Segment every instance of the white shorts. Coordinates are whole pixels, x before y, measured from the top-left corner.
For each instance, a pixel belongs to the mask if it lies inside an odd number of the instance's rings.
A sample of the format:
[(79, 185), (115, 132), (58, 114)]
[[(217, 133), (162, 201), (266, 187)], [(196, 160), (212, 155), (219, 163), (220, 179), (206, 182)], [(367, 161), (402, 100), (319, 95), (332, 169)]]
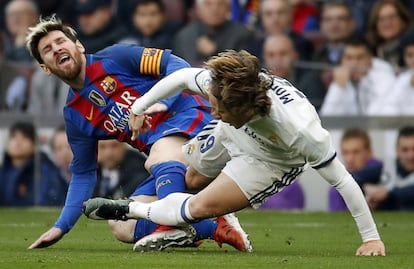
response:
[(220, 126), (217, 126), (218, 120), (213, 120), (195, 137), (183, 146), (183, 152), (190, 165), (201, 174), (210, 178), (215, 178), (222, 172), (234, 180), (249, 201), (252, 208), (257, 208), (266, 201), (269, 196), (280, 191), (285, 187), (291, 184), (303, 171), (305, 167), (289, 167), (272, 164), (246, 154), (239, 148), (232, 144), (230, 140), (220, 131)]

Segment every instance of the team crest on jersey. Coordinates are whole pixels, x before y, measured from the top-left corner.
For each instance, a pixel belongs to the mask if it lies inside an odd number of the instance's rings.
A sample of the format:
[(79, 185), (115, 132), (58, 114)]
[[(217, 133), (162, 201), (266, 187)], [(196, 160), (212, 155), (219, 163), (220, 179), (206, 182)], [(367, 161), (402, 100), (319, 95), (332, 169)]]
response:
[(203, 79), (201, 87), (202, 89), (206, 94), (210, 92), (211, 88), (211, 81), (212, 81), (211, 77), (206, 77), (208, 78)]
[(193, 144), (187, 144), (186, 147), (186, 151), (185, 151), (187, 155), (191, 155), (194, 151), (195, 149), (195, 145)]
[(277, 142), (279, 139), (279, 137), (277, 135), (273, 134), (269, 136), (268, 139), (273, 142)]
[(106, 106), (106, 102), (104, 98), (101, 94), (94, 90), (92, 90), (89, 94), (88, 98), (94, 103), (99, 106), (104, 107), (102, 106)]
[(112, 94), (116, 89), (117, 84), (115, 80), (111, 77), (110, 76), (106, 76), (104, 80), (100, 83), (100, 85), (105, 93), (108, 94)]
[(156, 55), (156, 54), (158, 50), (159, 49), (153, 48), (144, 48), (142, 56), (145, 57), (151, 57), (155, 55)]

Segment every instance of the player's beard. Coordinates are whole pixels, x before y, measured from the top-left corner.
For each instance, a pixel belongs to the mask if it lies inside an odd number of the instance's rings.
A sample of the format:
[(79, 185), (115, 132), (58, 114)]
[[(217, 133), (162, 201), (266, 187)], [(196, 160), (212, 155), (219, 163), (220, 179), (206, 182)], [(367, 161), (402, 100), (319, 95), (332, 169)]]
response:
[(72, 68), (67, 69), (63, 69), (57, 68), (54, 70), (52, 70), (52, 74), (53, 73), (60, 78), (65, 81), (70, 81), (76, 79), (79, 75), (82, 69), (82, 60), (83, 54), (79, 53), (81, 52), (76, 51), (73, 57), (72, 56), (73, 64)]

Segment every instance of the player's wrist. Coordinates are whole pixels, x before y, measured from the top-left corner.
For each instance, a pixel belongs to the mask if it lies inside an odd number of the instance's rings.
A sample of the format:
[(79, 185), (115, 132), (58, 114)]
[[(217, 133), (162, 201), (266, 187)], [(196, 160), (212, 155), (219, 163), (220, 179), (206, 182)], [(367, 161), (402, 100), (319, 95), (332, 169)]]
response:
[(133, 105), (131, 106), (131, 110), (135, 115), (140, 116), (144, 115), (145, 110), (140, 103), (141, 102), (137, 102), (140, 100), (136, 100), (138, 101), (135, 101)]

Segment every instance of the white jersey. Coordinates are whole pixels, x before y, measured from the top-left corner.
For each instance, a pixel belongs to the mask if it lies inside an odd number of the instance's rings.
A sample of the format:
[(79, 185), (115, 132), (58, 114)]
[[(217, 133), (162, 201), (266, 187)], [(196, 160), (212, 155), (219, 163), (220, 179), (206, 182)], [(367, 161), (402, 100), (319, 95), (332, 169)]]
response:
[(410, 69), (402, 73), (398, 76), (394, 86), (393, 85), (392, 90), (390, 90), (385, 102), (383, 102), (381, 110), (378, 114), (381, 116), (414, 116), (414, 106), (412, 105), (414, 102), (414, 87), (411, 82), (412, 78), (414, 75), (414, 69)]
[[(320, 120), (314, 108), (302, 93), (285, 80), (277, 77), (272, 77), (273, 83), (268, 92), (272, 102), (270, 114), (264, 117), (256, 116), (243, 126), (237, 129), (219, 120), (213, 121), (183, 147), (184, 155), (198, 172), (208, 177), (214, 178), (220, 173), (224, 173), (236, 183), (249, 201), (252, 206), (256, 207), (272, 194), (277, 192), (291, 183), (302, 172), (304, 167), (308, 164), (315, 168), (322, 177), (340, 192), (357, 224), (360, 233), (364, 242), (379, 239), (379, 235), (365, 199), (360, 188), (336, 156), (329, 134), (321, 125)], [(211, 78), (209, 71), (199, 68), (185, 68), (177, 71), (158, 82), (152, 89), (143, 96), (135, 101), (132, 107), (133, 114), (141, 115), (153, 104), (163, 99), (170, 97), (187, 88), (197, 93), (205, 95), (209, 93)]]
[[(335, 152), (328, 132), (322, 128), (319, 118), (314, 108), (308, 101), (302, 92), (298, 90), (285, 79), (274, 77), (272, 86), (267, 93), (272, 102), (270, 114), (264, 117), (257, 116), (240, 128), (236, 129), (228, 124), (220, 122), (218, 126), (235, 146), (251, 156), (269, 163), (293, 167), (301, 167), (308, 163), (313, 167), (319, 166), (334, 156)], [(197, 76), (197, 84), (201, 86), (203, 91), (208, 91), (208, 87), (209, 73), (206, 71)]]
[[(269, 116), (256, 116), (243, 126), (237, 129), (222, 121), (214, 121), (208, 125), (193, 139), (184, 146), (183, 153), (190, 164), (200, 173), (210, 178), (215, 178), (222, 172), (226, 174), (236, 182), (249, 201), (252, 207), (256, 208), (271, 195), (281, 190), (292, 183), (304, 170), (306, 165), (309, 164), (314, 167), (320, 167), (334, 158), (335, 154), (329, 134), (321, 125), (317, 114), (313, 106), (309, 103), (304, 95), (287, 81), (277, 77), (270, 78), (267, 74), (260, 74), (274, 80), (267, 93), (272, 102)], [(196, 83), (200, 88), (199, 92), (207, 92), (209, 88), (210, 75), (208, 71), (203, 71), (196, 76)]]

